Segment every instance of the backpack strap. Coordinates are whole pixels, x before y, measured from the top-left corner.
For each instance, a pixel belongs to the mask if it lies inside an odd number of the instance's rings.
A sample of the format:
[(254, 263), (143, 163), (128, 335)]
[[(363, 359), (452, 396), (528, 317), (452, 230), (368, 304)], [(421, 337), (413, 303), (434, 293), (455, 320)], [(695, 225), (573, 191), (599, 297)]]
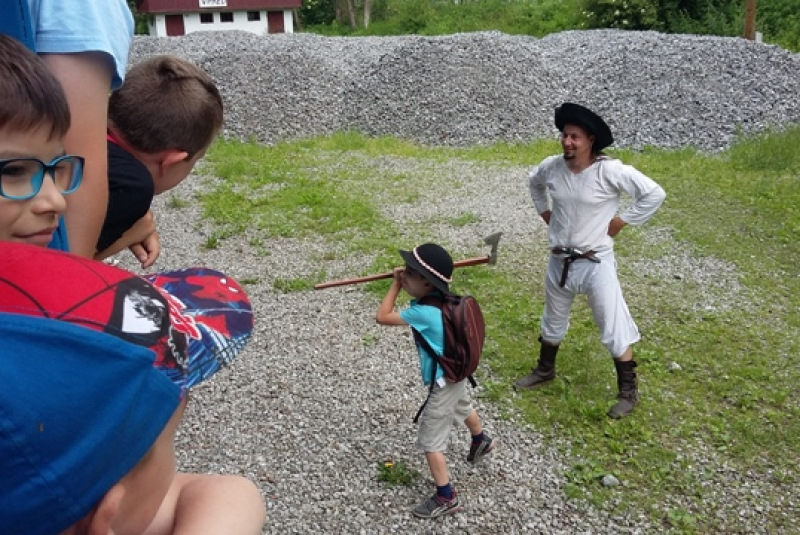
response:
[[(443, 308), (445, 301), (445, 296), (441, 294), (429, 294), (418, 301), (418, 303), (437, 307), (438, 308)], [(437, 356), (436, 352), (432, 350), (430, 345), (419, 332), (412, 328), (414, 335), (415, 342), (423, 347), (428, 353), (430, 355)], [(473, 388), (477, 388), (478, 384), (471, 373), (467, 378)], [(462, 296), (456, 296), (460, 298)]]
[(424, 337), (418, 330), (412, 327), (412, 332), (414, 337), (415, 343), (422, 347), (434, 361), (434, 365), (432, 368), (432, 374), (429, 385), (428, 393), (425, 400), (417, 412), (413, 420), (413, 423), (417, 423), (419, 418), (427, 404), (433, 392), (436, 380), (437, 371), (439, 367), (437, 360), (437, 354)]

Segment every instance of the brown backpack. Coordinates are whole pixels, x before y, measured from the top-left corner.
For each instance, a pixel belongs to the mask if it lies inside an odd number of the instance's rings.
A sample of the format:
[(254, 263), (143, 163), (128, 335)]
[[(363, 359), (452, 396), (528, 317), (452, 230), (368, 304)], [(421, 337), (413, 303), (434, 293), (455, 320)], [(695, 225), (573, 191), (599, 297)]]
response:
[[(450, 294), (431, 294), (420, 299), (419, 304), (435, 306), (441, 309), (444, 329), (444, 351), (440, 354), (434, 351), (426, 340), (417, 330), (412, 328), (415, 343), (435, 359), (438, 365), (433, 367), (433, 376), (430, 383), (429, 396), (434, 387), (437, 368), (441, 367), (447, 380), (455, 383), (468, 378), (473, 387), (478, 386), (472, 375), (478, 368), (485, 340), (485, 322), (480, 306), (475, 298), (469, 295), (461, 296)], [(424, 403), (414, 419), (415, 423), (425, 406)]]

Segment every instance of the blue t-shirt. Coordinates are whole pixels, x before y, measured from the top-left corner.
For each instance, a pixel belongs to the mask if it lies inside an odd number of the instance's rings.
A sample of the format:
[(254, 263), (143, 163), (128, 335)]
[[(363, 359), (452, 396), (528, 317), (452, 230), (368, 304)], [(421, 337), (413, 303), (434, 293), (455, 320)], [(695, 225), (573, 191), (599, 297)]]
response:
[(28, 0), (35, 48), (38, 54), (59, 53), (67, 54), (94, 51), (106, 54), (113, 69), (111, 89), (117, 89), (122, 85), (134, 32), (134, 20), (130, 9), (124, 0)]
[[(416, 300), (412, 300), (409, 307), (400, 312), (401, 318), (422, 335), (434, 351), (441, 354), (444, 350), (444, 329), (441, 309), (431, 305), (420, 305)], [(433, 367), (437, 367), (436, 380), (444, 376), (444, 370), (436, 365), (436, 361), (421, 347), (418, 347), (420, 370), (424, 384), (429, 385)]]
[(65, 224), (65, 218), (61, 215), (57, 230), (54, 232), (53, 237), (48, 247), (50, 249), (69, 252), (69, 244)]

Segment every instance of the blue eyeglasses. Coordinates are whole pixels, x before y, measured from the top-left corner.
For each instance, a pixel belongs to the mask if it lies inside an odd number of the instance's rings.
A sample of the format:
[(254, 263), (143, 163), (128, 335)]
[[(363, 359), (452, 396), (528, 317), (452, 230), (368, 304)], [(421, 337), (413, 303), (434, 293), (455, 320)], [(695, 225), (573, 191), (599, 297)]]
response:
[(85, 159), (79, 156), (65, 155), (52, 160), (49, 164), (34, 158), (23, 158), (0, 160), (0, 196), (12, 200), (25, 200), (30, 199), (37, 195), (41, 189), (44, 179), (45, 173), (49, 174), (59, 191), (65, 195), (73, 192), (78, 188), (82, 180)]

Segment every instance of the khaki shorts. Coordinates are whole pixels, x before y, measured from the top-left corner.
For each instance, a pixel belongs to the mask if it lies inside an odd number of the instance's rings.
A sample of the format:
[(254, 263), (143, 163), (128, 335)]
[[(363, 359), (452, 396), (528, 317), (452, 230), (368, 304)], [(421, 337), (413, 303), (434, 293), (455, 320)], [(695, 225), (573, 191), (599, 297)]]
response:
[(417, 444), (418, 448), (425, 452), (441, 452), (445, 450), (451, 429), (455, 425), (461, 425), (470, 413), (472, 409), (469, 393), (467, 391), (467, 379), (456, 383), (449, 382), (443, 387), (436, 385), (419, 419), (418, 438)]

